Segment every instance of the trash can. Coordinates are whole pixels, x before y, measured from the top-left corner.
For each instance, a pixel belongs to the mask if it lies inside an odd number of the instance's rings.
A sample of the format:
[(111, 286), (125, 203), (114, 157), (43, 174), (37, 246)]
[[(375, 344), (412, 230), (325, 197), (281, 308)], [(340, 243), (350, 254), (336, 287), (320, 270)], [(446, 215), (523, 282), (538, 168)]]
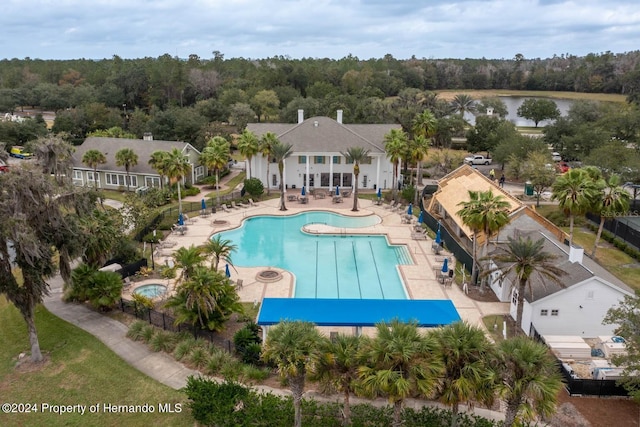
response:
[(525, 184), (524, 190), (524, 194), (527, 196), (533, 196), (534, 192), (532, 183), (530, 181), (526, 181)]

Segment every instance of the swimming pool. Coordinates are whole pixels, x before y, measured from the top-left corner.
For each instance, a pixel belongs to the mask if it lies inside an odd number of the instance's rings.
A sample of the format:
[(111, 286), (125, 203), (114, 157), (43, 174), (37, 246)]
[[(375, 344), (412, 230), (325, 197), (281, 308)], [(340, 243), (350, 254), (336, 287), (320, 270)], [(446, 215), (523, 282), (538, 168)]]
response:
[(155, 298), (161, 296), (167, 292), (167, 286), (160, 284), (148, 284), (141, 286), (137, 287), (133, 292), (133, 293), (145, 296), (149, 298)]
[(333, 235), (308, 234), (301, 231), (304, 225), (318, 223), (346, 229), (371, 226), (381, 222), (378, 216), (350, 217), (329, 212), (311, 211), (289, 216), (257, 216), (246, 219), (240, 228), (219, 233), (223, 239), (227, 239), (239, 247), (232, 257), (234, 265), (245, 267), (270, 266), (282, 268), (292, 272), (296, 276), (295, 298), (308, 298), (407, 299), (407, 294), (396, 266), (403, 264), (413, 264), (411, 256), (405, 245), (390, 245), (384, 235), (351, 235), (344, 233)]

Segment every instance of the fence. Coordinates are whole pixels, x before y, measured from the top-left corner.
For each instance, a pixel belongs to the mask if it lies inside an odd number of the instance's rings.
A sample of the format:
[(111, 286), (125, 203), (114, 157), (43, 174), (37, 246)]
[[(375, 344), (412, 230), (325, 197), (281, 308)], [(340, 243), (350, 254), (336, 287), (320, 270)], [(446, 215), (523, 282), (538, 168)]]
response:
[[(463, 264), (470, 271), (473, 263), (472, 257), (449, 232), (446, 228), (441, 226), (440, 229), (441, 238), (445, 245), (447, 250), (451, 252), (455, 256), (456, 260)], [(423, 222), (431, 229), (435, 231), (438, 229), (438, 220), (427, 211), (423, 211)]]
[[(604, 228), (628, 244), (632, 245), (636, 248), (640, 250), (640, 217), (622, 217), (605, 220)], [(585, 216), (591, 221), (597, 225), (600, 223), (600, 216), (589, 213)]]
[(191, 334), (196, 338), (203, 338), (220, 348), (225, 350), (230, 353), (234, 352), (235, 348), (231, 341), (220, 336), (215, 332), (203, 329), (187, 324), (176, 324), (175, 318), (163, 312), (141, 306), (134, 301), (130, 301), (121, 299), (118, 306), (122, 312), (132, 315), (139, 319), (144, 320), (153, 325), (166, 331), (175, 332), (187, 332)]
[(601, 397), (612, 396), (628, 396), (628, 391), (618, 384), (616, 380), (597, 380), (591, 379), (573, 378), (570, 372), (567, 371), (560, 360), (556, 359), (557, 363), (566, 383), (565, 387), (570, 395), (595, 396)]

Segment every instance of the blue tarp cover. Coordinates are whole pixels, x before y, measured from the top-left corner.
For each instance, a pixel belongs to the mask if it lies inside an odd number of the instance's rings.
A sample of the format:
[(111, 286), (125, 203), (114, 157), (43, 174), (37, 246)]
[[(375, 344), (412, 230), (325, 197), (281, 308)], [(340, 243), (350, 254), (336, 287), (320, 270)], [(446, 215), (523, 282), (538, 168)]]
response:
[(402, 321), (417, 321), (419, 327), (435, 327), (451, 324), (461, 319), (451, 300), (384, 300), (362, 299), (324, 299), (302, 298), (264, 298), (258, 316), (258, 325), (274, 325), (283, 320), (292, 320), (308, 321), (320, 326), (372, 326), (382, 321), (388, 322), (396, 318)]

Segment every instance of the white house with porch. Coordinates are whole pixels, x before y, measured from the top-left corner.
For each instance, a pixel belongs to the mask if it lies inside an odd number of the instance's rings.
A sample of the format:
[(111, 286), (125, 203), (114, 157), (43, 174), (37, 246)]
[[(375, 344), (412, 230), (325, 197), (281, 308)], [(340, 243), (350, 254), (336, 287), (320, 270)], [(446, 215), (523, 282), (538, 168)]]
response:
[(369, 151), (368, 159), (360, 164), (358, 189), (388, 189), (392, 187), (394, 169), (385, 152), (384, 136), (392, 129), (401, 129), (398, 124), (342, 124), (343, 111), (337, 110), (337, 120), (327, 117), (312, 117), (305, 120), (303, 110), (298, 110), (298, 124), (272, 123), (249, 123), (247, 128), (260, 138), (267, 132), (273, 132), (282, 143), (292, 144), (292, 154), (284, 161), (284, 183), (280, 182), (278, 166), (273, 159), (267, 159), (259, 153), (252, 158), (250, 167), (252, 176), (261, 180), (266, 188), (277, 189), (283, 184), (285, 189), (305, 187), (310, 190), (317, 188), (331, 189), (337, 186), (350, 188), (354, 186), (353, 164), (348, 162), (342, 153), (353, 147), (361, 147)]

